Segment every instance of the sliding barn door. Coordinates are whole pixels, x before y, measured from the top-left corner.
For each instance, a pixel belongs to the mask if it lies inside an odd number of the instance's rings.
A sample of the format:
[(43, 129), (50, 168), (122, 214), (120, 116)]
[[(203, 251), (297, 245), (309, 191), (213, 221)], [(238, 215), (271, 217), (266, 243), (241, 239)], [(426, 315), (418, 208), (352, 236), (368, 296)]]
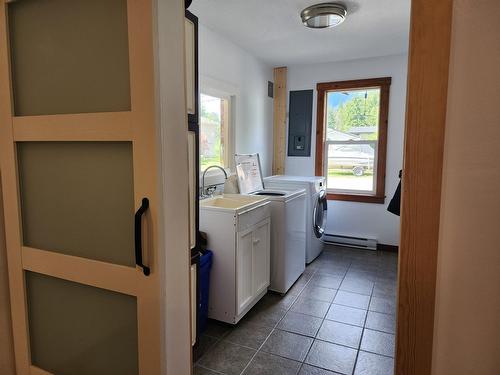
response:
[(152, 4), (147, 0), (20, 0), (9, 2), (0, 0), (0, 154), (6, 223), (7, 245), (15, 351), (18, 374), (95, 375), (160, 375), (161, 360), (160, 285), (157, 237), (158, 227), (158, 192), (155, 127)]

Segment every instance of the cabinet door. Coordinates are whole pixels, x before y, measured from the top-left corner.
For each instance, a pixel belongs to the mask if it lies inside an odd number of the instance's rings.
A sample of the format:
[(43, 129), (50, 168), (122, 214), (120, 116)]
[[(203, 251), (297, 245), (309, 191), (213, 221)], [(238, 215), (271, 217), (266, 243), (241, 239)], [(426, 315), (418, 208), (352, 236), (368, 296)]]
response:
[(256, 296), (268, 287), (270, 282), (270, 220), (265, 220), (252, 232), (253, 258), (253, 294)]
[(238, 234), (236, 255), (237, 271), (237, 314), (240, 314), (248, 305), (252, 300), (254, 295), (253, 290), (253, 260), (252, 231), (246, 231)]
[(194, 248), (196, 244), (196, 215), (197, 217), (196, 201), (198, 192), (196, 190), (196, 179), (197, 175), (196, 166), (197, 159), (196, 144), (196, 133), (188, 130), (188, 156), (189, 178), (189, 222), (190, 228), (189, 232), (190, 244), (190, 249)]
[(186, 10), (185, 27), (185, 50), (186, 72), (186, 99), (188, 116), (190, 122), (197, 122), (197, 93), (198, 89), (197, 70), (197, 19), (194, 15), (187, 11)]

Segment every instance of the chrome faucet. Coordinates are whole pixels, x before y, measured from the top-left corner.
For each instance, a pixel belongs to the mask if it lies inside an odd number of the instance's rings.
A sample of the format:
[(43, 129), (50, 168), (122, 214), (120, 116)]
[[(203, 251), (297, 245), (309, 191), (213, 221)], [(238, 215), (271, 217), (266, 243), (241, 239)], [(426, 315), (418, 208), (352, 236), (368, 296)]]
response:
[(202, 187), (201, 196), (202, 198), (207, 197), (212, 195), (211, 193), (209, 194), (204, 194), (206, 193), (205, 188), (205, 176), (208, 170), (213, 168), (217, 168), (221, 170), (224, 174), (226, 181), (228, 177), (227, 174), (227, 173), (224, 168), (221, 167), (217, 165), (211, 165), (204, 170), (202, 177)]

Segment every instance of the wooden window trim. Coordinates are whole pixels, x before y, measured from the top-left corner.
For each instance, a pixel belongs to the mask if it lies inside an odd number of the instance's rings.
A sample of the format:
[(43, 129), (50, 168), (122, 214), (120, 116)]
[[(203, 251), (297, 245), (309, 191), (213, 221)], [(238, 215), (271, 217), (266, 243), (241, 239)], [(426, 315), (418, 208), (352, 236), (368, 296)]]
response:
[(317, 116), (316, 139), (315, 172), (317, 176), (324, 176), (324, 151), (326, 116), (326, 93), (330, 91), (334, 91), (346, 89), (371, 88), (380, 88), (379, 134), (378, 144), (377, 167), (376, 192), (375, 195), (361, 194), (327, 193), (327, 199), (332, 200), (351, 201), (355, 202), (385, 204), (385, 186), (388, 122), (389, 99), (390, 91), (391, 77), (376, 78), (322, 83), (317, 83)]

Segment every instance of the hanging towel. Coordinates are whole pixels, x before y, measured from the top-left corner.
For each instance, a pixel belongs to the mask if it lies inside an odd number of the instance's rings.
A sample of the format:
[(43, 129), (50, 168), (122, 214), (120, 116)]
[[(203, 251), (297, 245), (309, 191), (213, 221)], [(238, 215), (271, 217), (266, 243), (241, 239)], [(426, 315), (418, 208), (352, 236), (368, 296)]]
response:
[(401, 195), (401, 182), (402, 172), (400, 169), (399, 176), (400, 180), (396, 190), (393, 197), (390, 202), (387, 209), (390, 212), (398, 216), (400, 216)]

